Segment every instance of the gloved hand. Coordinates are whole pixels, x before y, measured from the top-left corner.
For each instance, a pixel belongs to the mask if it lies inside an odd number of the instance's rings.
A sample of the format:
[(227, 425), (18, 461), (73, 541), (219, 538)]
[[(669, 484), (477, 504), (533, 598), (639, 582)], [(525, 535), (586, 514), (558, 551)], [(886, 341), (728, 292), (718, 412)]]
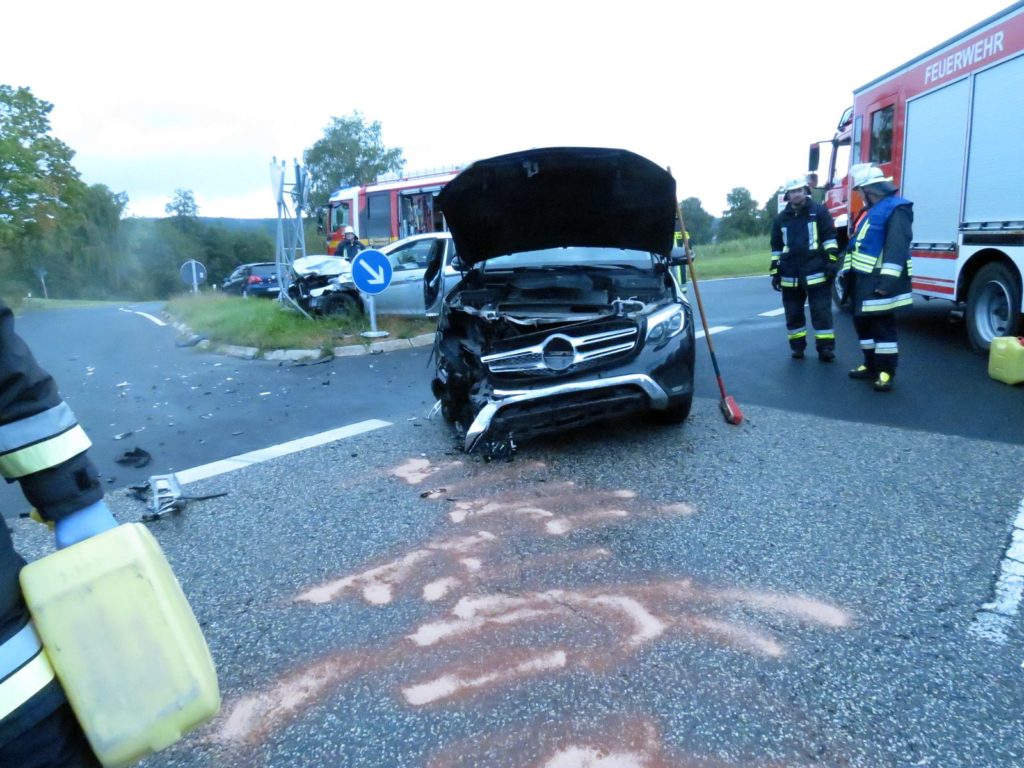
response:
[(838, 259), (838, 250), (834, 248), (830, 248), (826, 252), (827, 259), (825, 264), (824, 271), (827, 280), (831, 282), (835, 280), (836, 276), (840, 269), (841, 265)]
[(771, 275), (771, 284), (772, 288), (776, 291), (781, 292), (781, 275), (778, 273), (774, 273), (776, 274)]
[(61, 549), (108, 530), (119, 525), (102, 499), (59, 520), (55, 524), (55, 536), (57, 549)]

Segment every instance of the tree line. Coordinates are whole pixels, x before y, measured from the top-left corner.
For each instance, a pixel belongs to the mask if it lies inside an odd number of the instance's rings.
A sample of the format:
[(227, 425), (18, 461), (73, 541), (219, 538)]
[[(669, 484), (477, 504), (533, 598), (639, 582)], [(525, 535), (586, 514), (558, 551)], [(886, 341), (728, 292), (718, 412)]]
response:
[[(205, 264), (211, 283), (219, 283), (238, 264), (274, 260), (274, 239), (266, 227), (231, 227), (218, 220), (203, 220), (191, 190), (175, 189), (165, 207), (166, 218), (125, 217), (129, 197), (102, 184), (85, 184), (73, 163), (74, 151), (51, 133), (49, 118), (53, 105), (34, 96), (29, 88), (0, 85), (0, 294), (8, 299), (30, 295), (63, 298), (162, 299), (187, 289), (178, 272), (182, 264), (192, 258)], [(384, 173), (400, 172), (405, 164), (401, 149), (384, 147), (379, 121), (368, 122), (359, 111), (343, 117), (332, 117), (321, 138), (302, 155), (312, 180), (306, 213), (313, 217), (338, 187), (371, 183)], [(728, 197), (729, 207), (719, 219), (705, 211), (697, 197), (681, 201), (684, 216), (693, 244), (767, 234), (774, 211), (774, 193), (762, 209), (745, 188), (735, 188)], [(315, 253), (318, 236), (309, 228), (306, 234), (307, 249)]]

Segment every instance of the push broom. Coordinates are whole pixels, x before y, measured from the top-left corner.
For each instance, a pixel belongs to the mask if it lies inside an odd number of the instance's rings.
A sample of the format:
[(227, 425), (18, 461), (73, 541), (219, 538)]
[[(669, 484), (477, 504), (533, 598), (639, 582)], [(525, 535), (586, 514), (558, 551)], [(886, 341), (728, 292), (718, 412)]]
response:
[(694, 267), (689, 239), (682, 213), (681, 204), (677, 202), (677, 210), (681, 230), (683, 234), (683, 244), (689, 270), (705, 336), (721, 396), (719, 407), (722, 412), (727, 423), (737, 425), (743, 421), (743, 414), (733, 397), (727, 395), (715, 352), (700, 293)]

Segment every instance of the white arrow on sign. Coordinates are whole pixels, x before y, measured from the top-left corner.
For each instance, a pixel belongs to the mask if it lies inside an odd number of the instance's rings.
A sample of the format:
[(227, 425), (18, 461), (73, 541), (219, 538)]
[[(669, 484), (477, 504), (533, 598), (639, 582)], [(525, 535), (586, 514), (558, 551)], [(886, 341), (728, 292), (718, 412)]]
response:
[(367, 282), (372, 285), (379, 285), (384, 283), (385, 279), (385, 270), (383, 266), (379, 267), (379, 271), (375, 270), (364, 260), (362, 260), (358, 263), (372, 276)]

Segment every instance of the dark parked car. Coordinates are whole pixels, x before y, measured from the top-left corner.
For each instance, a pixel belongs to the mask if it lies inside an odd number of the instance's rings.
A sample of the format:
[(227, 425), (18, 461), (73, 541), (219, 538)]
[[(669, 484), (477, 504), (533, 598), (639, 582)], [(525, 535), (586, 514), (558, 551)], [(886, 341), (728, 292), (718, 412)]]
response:
[(435, 341), (436, 371), (431, 385), (445, 418), (465, 429), (464, 449), (499, 457), (514, 447), (514, 440), (631, 413), (649, 412), (672, 424), (686, 420), (693, 398), (694, 332), (692, 310), (669, 268), (679, 262), (672, 254), (676, 194), (673, 176), (651, 161), (623, 149), (551, 148), (531, 150), (479, 161), (448, 183), (437, 199), (458, 250), (455, 266), (464, 274), (443, 299)]
[(280, 291), (277, 267), (276, 262), (243, 264), (239, 266), (223, 281), (221, 288), (224, 292), (246, 296), (262, 296), (276, 298)]

